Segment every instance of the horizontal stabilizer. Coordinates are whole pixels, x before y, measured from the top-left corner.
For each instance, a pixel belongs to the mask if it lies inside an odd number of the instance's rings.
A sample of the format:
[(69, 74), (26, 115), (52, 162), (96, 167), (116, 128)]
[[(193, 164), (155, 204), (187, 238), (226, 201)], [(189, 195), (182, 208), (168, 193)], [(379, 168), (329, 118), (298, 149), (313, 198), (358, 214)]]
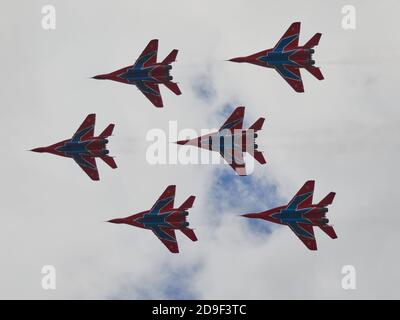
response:
[(319, 80), (323, 80), (324, 79), (324, 75), (323, 77), (321, 70), (317, 67), (313, 66), (308, 66), (304, 68), (309, 72), (315, 77)]
[(165, 82), (164, 85), (173, 92), (177, 95), (180, 95), (181, 93), (181, 92), (177, 84), (178, 83), (169, 82)]
[(316, 33), (304, 46), (304, 48), (313, 48), (313, 47), (318, 45), (322, 34), (320, 33)]
[(320, 207), (324, 207), (329, 205), (332, 204), (333, 201), (335, 196), (335, 192), (330, 192), (327, 196), (320, 201), (318, 205)]
[(187, 228), (183, 228), (185, 229), (180, 229), (187, 237), (193, 241), (197, 241), (198, 240), (195, 234), (193, 229)]
[(255, 150), (254, 149), (254, 153), (253, 157), (261, 164), (265, 164), (266, 162), (266, 161), (262, 153), (262, 152)]
[(118, 167), (117, 166), (113, 158), (109, 156), (106, 155), (106, 156), (101, 157), (102, 160), (112, 168), (114, 169)]
[(192, 208), (193, 204), (195, 200), (195, 196), (191, 196), (178, 208), (181, 210), (185, 210), (191, 208)]
[(164, 65), (166, 64), (169, 64), (175, 61), (178, 53), (178, 51), (179, 50), (176, 49), (172, 50), (168, 56), (160, 63)]
[(106, 138), (112, 135), (113, 130), (114, 128), (114, 124), (110, 124), (99, 136), (101, 138)]
[(335, 239), (337, 238), (337, 236), (333, 227), (329, 225), (323, 225), (319, 227), (322, 229), (321, 230), (325, 232), (330, 238)]
[(255, 131), (261, 130), (265, 120), (265, 118), (260, 118), (248, 129), (251, 129)]

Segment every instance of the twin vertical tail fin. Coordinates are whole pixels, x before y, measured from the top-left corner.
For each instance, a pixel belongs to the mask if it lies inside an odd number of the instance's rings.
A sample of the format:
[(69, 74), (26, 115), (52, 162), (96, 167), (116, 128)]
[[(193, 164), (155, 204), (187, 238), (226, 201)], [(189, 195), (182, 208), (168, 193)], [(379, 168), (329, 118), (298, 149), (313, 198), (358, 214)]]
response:
[(198, 240), (195, 234), (193, 229), (187, 228), (182, 228), (184, 229), (180, 229), (184, 235), (186, 235), (189, 239), (193, 241), (197, 241)]
[(111, 124), (105, 128), (103, 132), (99, 135), (100, 138), (104, 138), (104, 139), (112, 135), (113, 130), (115, 125), (113, 124)]
[[(325, 224), (326, 225), (323, 225), (319, 226), (321, 230), (325, 232), (330, 238), (335, 239), (337, 238), (337, 236), (333, 226)], [(329, 205), (332, 204), (333, 201), (335, 196), (335, 192), (330, 192), (328, 195), (319, 202), (318, 206), (324, 207)]]
[(254, 158), (261, 164), (265, 164), (266, 162), (266, 161), (262, 153), (262, 152), (255, 150), (254, 151)]
[(309, 72), (315, 77), (319, 80), (323, 80), (324, 79), (324, 75), (323, 77), (321, 70), (317, 67), (313, 66), (306, 66), (305, 69)]
[(251, 127), (248, 128), (250, 129), (256, 131), (254, 132), (261, 130), (265, 120), (265, 118), (261, 118), (263, 117), (259, 118)]
[(321, 33), (317, 33), (302, 47), (309, 49), (313, 48), (313, 47), (318, 45), (321, 37), (322, 35)]
[[(105, 139), (112, 135), (115, 124), (109, 124), (99, 136), (99, 138)], [(102, 160), (113, 169), (117, 168), (117, 166), (113, 158), (107, 155), (101, 157)]]
[(101, 159), (112, 168), (115, 169), (117, 168), (117, 165), (114, 160), (113, 157), (111, 157), (107, 155), (103, 156), (102, 155)]
[(334, 226), (327, 225), (324, 225), (320, 226), (320, 229), (326, 233), (330, 238), (335, 239), (337, 238), (337, 236), (335, 231), (333, 227)]
[[(194, 232), (194, 230), (186, 227), (179, 230), (191, 240), (193, 241), (197, 241), (198, 240)], [(195, 200), (195, 196), (190, 196), (179, 208), (179, 210), (186, 210), (192, 208), (193, 204)]]
[(186, 209), (192, 208), (193, 204), (195, 200), (195, 196), (190, 196), (179, 208), (179, 210), (188, 210)]
[[(175, 49), (170, 52), (170, 53), (161, 63), (161, 64), (166, 65), (168, 65), (176, 61), (177, 53), (178, 55), (178, 51), (179, 50)], [(181, 92), (177, 84), (172, 82), (169, 81), (164, 83), (164, 85), (170, 90), (177, 95), (181, 95)]]
[(179, 50), (175, 49), (173, 50), (172, 50), (168, 56), (161, 62), (161, 64), (166, 65), (171, 64), (171, 63), (176, 61), (177, 53), (178, 55), (178, 51)]
[[(251, 127), (250, 125), (249, 130), (253, 130), (255, 132), (261, 130), (265, 120), (265, 118), (260, 117)], [(263, 152), (257, 151), (259, 150), (254, 150), (254, 152), (253, 157), (261, 164), (265, 164), (266, 162), (266, 161), (262, 153)]]
[[(304, 48), (309, 49), (310, 49), (318, 45), (321, 37), (321, 33), (316, 33), (304, 46)], [(324, 78), (320, 69), (317, 67), (310, 65), (312, 66), (306, 66), (305, 69), (309, 72), (315, 77), (319, 80), (323, 80)]]
[(317, 204), (319, 205), (317, 206), (323, 207), (327, 206), (331, 204), (332, 204), (333, 201), (336, 194), (335, 192), (331, 192)]
[(178, 83), (168, 82), (164, 82), (163, 84), (174, 93), (177, 95), (180, 95), (181, 93), (180, 89), (177, 84)]

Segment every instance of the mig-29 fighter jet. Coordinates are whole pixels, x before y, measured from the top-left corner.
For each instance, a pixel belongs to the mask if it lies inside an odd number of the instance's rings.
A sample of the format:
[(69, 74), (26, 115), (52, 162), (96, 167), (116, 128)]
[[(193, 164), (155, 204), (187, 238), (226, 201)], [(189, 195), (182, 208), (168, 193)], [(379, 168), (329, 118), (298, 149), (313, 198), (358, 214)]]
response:
[(333, 227), (334, 226), (329, 225), (329, 220), (325, 217), (328, 210), (327, 206), (333, 202), (335, 196), (335, 192), (331, 192), (317, 204), (312, 204), (315, 182), (311, 180), (306, 182), (289, 203), (290, 204), (258, 213), (252, 213), (241, 215), (245, 217), (261, 219), (275, 223), (289, 226), (290, 228), (303, 243), (311, 250), (317, 250), (317, 245), (314, 234), (313, 227), (318, 227), (327, 234), (330, 238), (335, 239), (337, 236)]
[(134, 64), (110, 73), (98, 75), (93, 77), (95, 79), (106, 79), (124, 83), (134, 85), (151, 101), (154, 106), (159, 108), (163, 107), (163, 103), (159, 88), (159, 84), (163, 84), (169, 89), (177, 95), (182, 94), (177, 84), (170, 81), (174, 78), (170, 75), (170, 71), (172, 68), (171, 63), (175, 61), (177, 56), (178, 50), (174, 49), (162, 62), (157, 62), (158, 40), (155, 39), (150, 41), (147, 46)]
[(317, 46), (321, 37), (321, 33), (316, 33), (307, 43), (302, 46), (299, 45), (300, 22), (294, 22), (289, 28), (275, 46), (274, 48), (265, 50), (248, 56), (235, 58), (228, 60), (234, 62), (245, 62), (261, 66), (275, 69), (296, 92), (304, 92), (304, 88), (300, 72), (300, 68), (304, 68), (319, 80), (323, 80), (324, 78), (319, 68), (314, 66), (315, 62), (312, 58), (314, 51), (313, 47)]
[(30, 151), (44, 153), (51, 153), (60, 156), (72, 158), (85, 172), (92, 180), (100, 180), (95, 158), (100, 158), (112, 168), (115, 169), (117, 166), (113, 158), (108, 155), (109, 151), (106, 147), (108, 140), (107, 138), (113, 134), (114, 124), (110, 124), (98, 137), (94, 137), (96, 114), (89, 114), (86, 118), (72, 138), (57, 143), (46, 147), (41, 147), (33, 149)]
[(194, 230), (189, 228), (189, 221), (187, 223), (188, 209), (192, 208), (195, 198), (195, 196), (191, 196), (178, 208), (174, 208), (174, 202), (176, 189), (176, 185), (169, 185), (150, 210), (145, 211), (123, 218), (118, 218), (110, 220), (107, 222), (119, 224), (127, 224), (133, 226), (151, 230), (160, 241), (173, 253), (178, 253), (179, 251), (178, 244), (176, 239), (175, 230), (178, 230), (185, 234), (187, 237), (193, 241), (197, 241), (197, 238), (194, 232)]
[(257, 131), (261, 130), (265, 119), (260, 117), (249, 129), (242, 129), (245, 110), (245, 107), (241, 106), (236, 108), (218, 131), (195, 138), (194, 139), (177, 141), (177, 143), (181, 145), (188, 145), (197, 147), (212, 151), (219, 152), (224, 159), (233, 169), (238, 175), (243, 176), (247, 175), (245, 161), (244, 163), (243, 153), (246, 152), (253, 156), (260, 164), (265, 164), (266, 161), (261, 151), (257, 151), (258, 145), (254, 142), (258, 135)]

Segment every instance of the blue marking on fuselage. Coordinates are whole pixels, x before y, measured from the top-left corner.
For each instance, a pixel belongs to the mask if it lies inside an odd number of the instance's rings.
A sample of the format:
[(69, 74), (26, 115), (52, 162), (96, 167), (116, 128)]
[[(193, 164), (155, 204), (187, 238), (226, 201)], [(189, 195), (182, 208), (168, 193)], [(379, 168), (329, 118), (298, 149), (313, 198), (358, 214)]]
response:
[(172, 210), (171, 212), (167, 212), (162, 214), (156, 215), (149, 213), (144, 215), (136, 220), (146, 226), (158, 225), (161, 226), (166, 226), (170, 225), (166, 222), (166, 218), (173, 213)]
[(282, 223), (293, 223), (291, 222), (300, 223), (311, 224), (309, 220), (303, 216), (312, 210), (312, 208), (306, 208), (304, 209), (300, 209), (292, 210), (282, 209), (279, 213), (273, 214), (272, 213), (272, 217), (279, 219)]
[(74, 156), (82, 154), (88, 153), (87, 146), (92, 141), (87, 141), (83, 142), (68, 142), (64, 144), (64, 145), (57, 148), (56, 150), (60, 152), (64, 152), (66, 156)]
[(297, 66), (298, 64), (290, 59), (290, 57), (298, 50), (289, 50), (291, 51), (281, 52), (277, 52), (271, 51), (269, 52), (265, 55), (258, 58), (258, 60), (259, 60), (271, 66), (280, 66), (284, 65), (291, 66)]
[(156, 81), (150, 76), (150, 72), (154, 69), (154, 67), (142, 68), (134, 68), (134, 67), (129, 69), (125, 72), (119, 75), (119, 77), (133, 84), (138, 81)]
[(137, 222), (142, 223), (144, 227), (152, 230), (159, 238), (171, 241), (175, 241), (175, 239), (174, 238), (170, 236), (161, 229), (161, 227), (168, 227), (170, 228), (171, 226), (166, 220), (170, 215), (174, 213), (173, 211), (170, 211), (165, 213), (157, 215), (150, 214), (146, 214), (144, 215), (140, 218), (136, 219)]

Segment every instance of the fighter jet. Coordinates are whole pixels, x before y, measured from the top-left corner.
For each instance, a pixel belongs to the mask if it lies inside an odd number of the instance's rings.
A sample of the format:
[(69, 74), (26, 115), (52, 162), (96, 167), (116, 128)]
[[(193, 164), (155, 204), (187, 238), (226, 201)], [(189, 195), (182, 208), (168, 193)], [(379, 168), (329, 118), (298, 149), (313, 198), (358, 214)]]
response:
[(261, 66), (275, 69), (287, 82), (296, 92), (304, 92), (304, 89), (299, 68), (304, 68), (319, 80), (323, 80), (324, 78), (319, 68), (314, 66), (315, 62), (312, 58), (313, 53), (315, 52), (313, 48), (317, 46), (321, 37), (321, 33), (316, 33), (304, 46), (299, 46), (300, 22), (294, 22), (289, 28), (275, 46), (274, 48), (265, 50), (245, 57), (240, 57), (231, 59), (228, 61), (239, 62), (246, 62)]
[(158, 84), (164, 84), (169, 89), (177, 95), (182, 94), (177, 84), (170, 81), (174, 78), (170, 75), (170, 71), (172, 68), (171, 63), (175, 61), (177, 56), (178, 50), (172, 50), (170, 54), (161, 62), (157, 64), (158, 39), (151, 40), (140, 56), (133, 65), (125, 67), (111, 73), (98, 75), (93, 77), (95, 79), (106, 79), (134, 85), (151, 101), (154, 106), (159, 108), (163, 107), (163, 103)]
[(44, 152), (51, 153), (60, 156), (71, 158), (81, 167), (92, 180), (100, 180), (95, 158), (99, 157), (113, 169), (117, 168), (117, 165), (112, 157), (108, 156), (109, 150), (105, 149), (108, 142), (108, 137), (111, 136), (114, 128), (114, 124), (110, 124), (98, 137), (94, 137), (94, 132), (96, 116), (95, 114), (89, 114), (81, 125), (71, 139), (65, 140), (49, 146), (32, 149), (31, 151), (43, 153)]
[(257, 131), (261, 130), (265, 119), (260, 117), (249, 129), (245, 130), (242, 129), (245, 107), (241, 106), (236, 108), (220, 129), (216, 132), (208, 134), (189, 140), (183, 140), (176, 142), (181, 145), (189, 145), (198, 147), (213, 151), (219, 152), (225, 160), (235, 171), (239, 176), (246, 176), (246, 169), (243, 157), (243, 152), (246, 152), (250, 154), (261, 164), (267, 163), (261, 151), (257, 151), (258, 145), (254, 142), (258, 135)]
[(120, 218), (109, 220), (110, 223), (123, 224), (127, 224), (133, 226), (151, 230), (162, 243), (173, 253), (178, 253), (179, 251), (178, 244), (176, 239), (175, 230), (179, 230), (193, 241), (198, 241), (193, 229), (188, 228), (189, 224), (186, 220), (186, 218), (189, 214), (187, 210), (192, 207), (196, 196), (191, 196), (178, 208), (174, 208), (174, 202), (176, 189), (176, 185), (170, 185), (165, 190), (150, 210), (138, 213), (125, 218)]
[(312, 204), (315, 181), (310, 180), (306, 182), (289, 203), (288, 205), (275, 208), (259, 213), (252, 213), (241, 215), (245, 217), (261, 219), (280, 224), (289, 226), (299, 239), (311, 250), (317, 250), (317, 246), (314, 234), (313, 227), (317, 226), (331, 238), (336, 240), (337, 236), (333, 227), (334, 226), (329, 225), (329, 220), (325, 217), (328, 210), (327, 206), (333, 202), (335, 196), (335, 192), (331, 192), (317, 204)]

